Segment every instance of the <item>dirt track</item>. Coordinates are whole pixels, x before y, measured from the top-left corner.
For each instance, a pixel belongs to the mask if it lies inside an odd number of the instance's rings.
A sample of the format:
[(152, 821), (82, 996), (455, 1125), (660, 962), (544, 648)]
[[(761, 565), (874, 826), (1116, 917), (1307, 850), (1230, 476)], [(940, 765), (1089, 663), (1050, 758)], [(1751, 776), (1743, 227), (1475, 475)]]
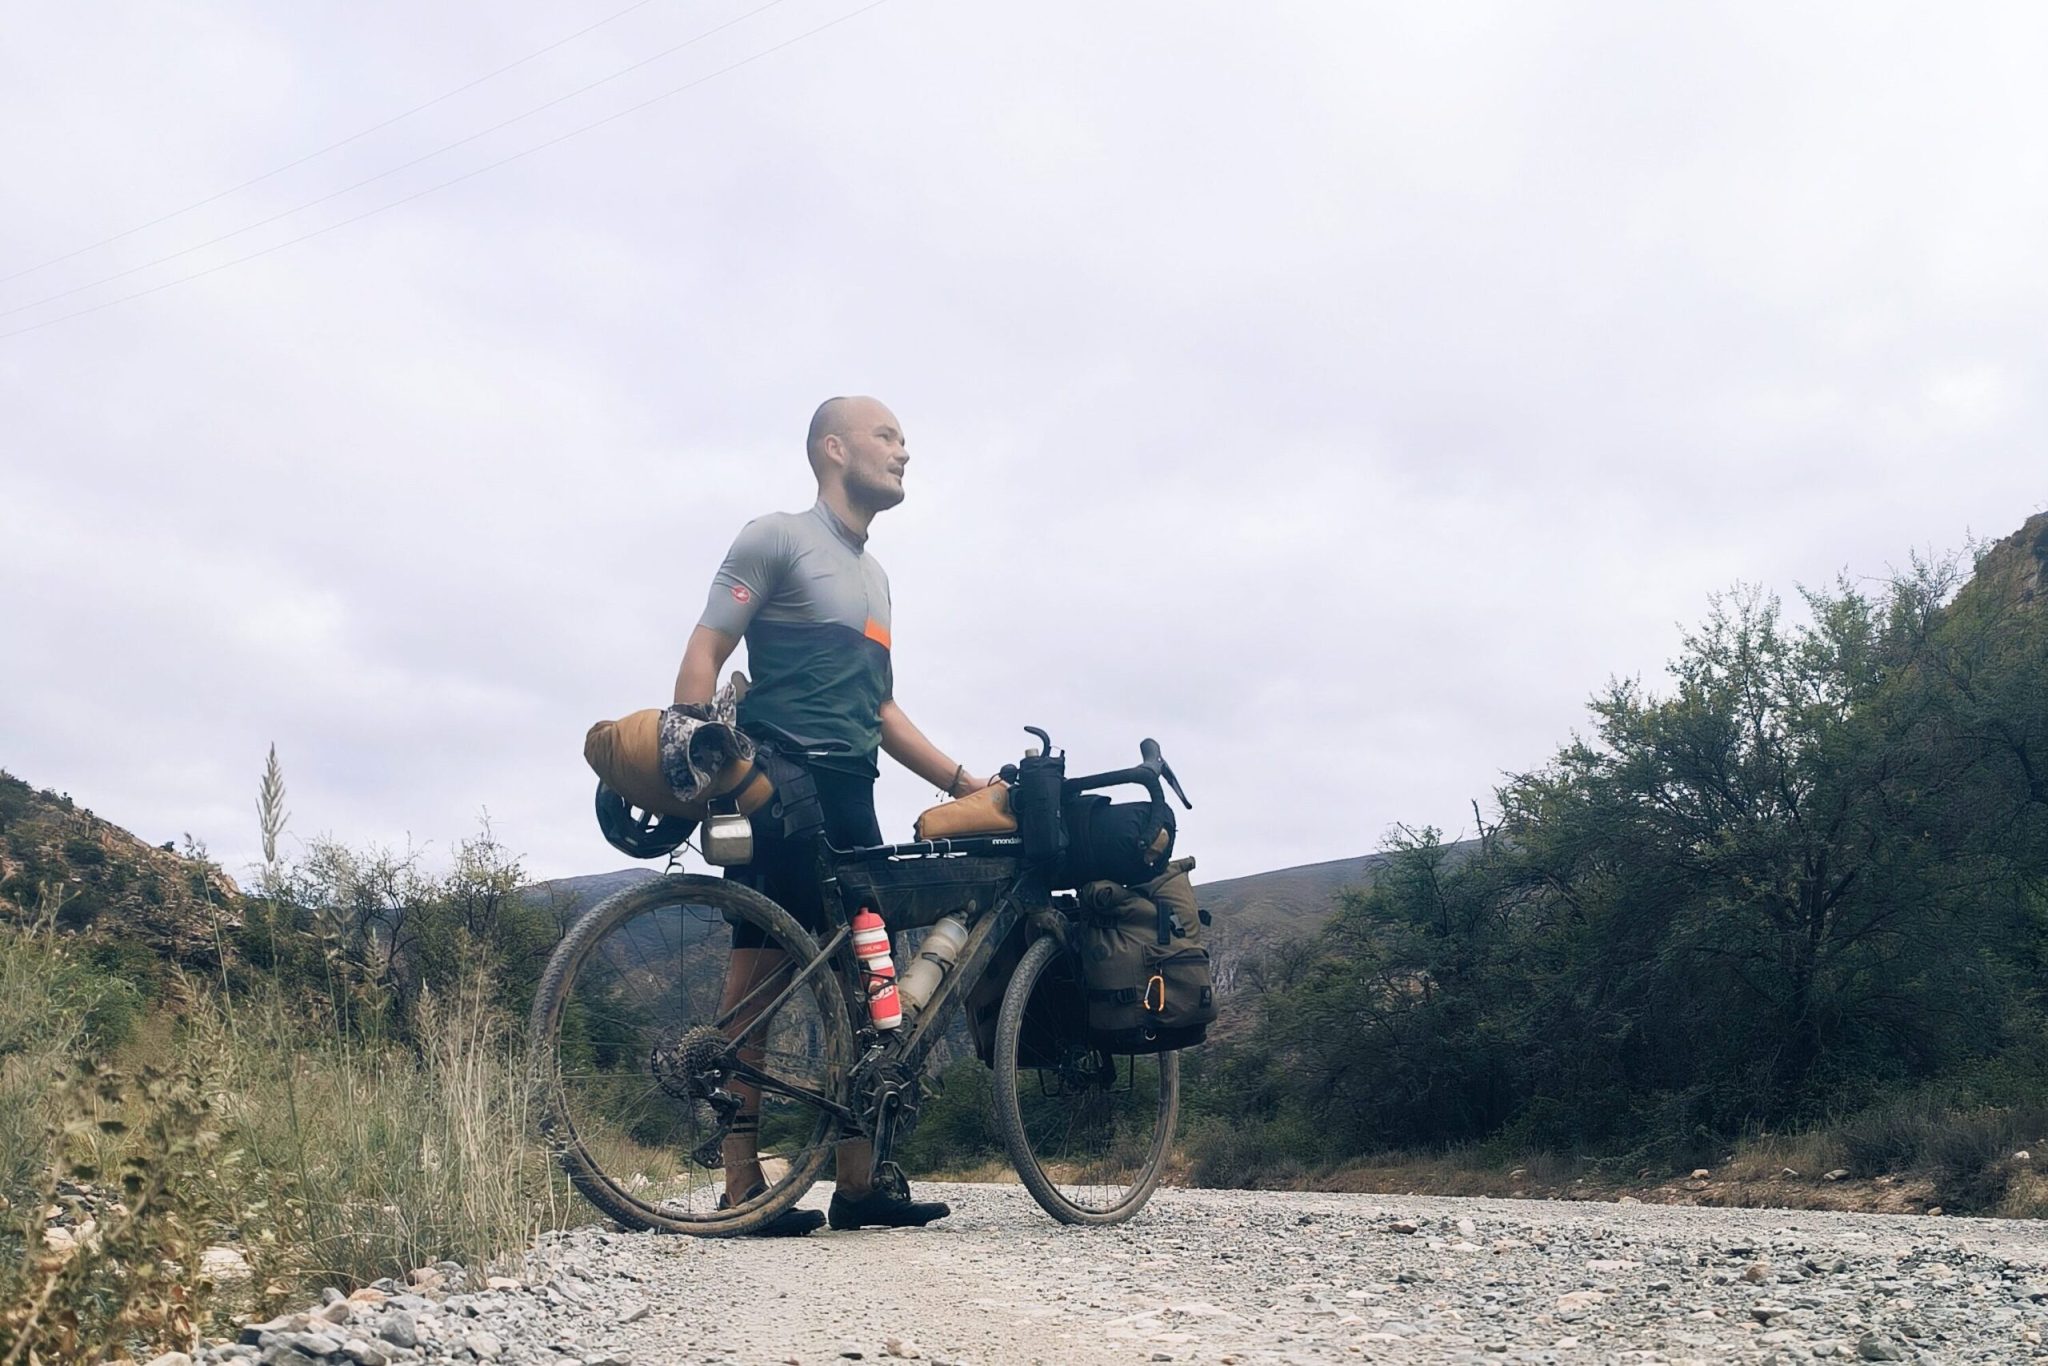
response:
[(802, 1240), (725, 1242), (614, 1237), (600, 1250), (574, 1234), (568, 1246), (589, 1265), (646, 1277), (629, 1292), (651, 1308), (615, 1336), (634, 1362), (886, 1359), (894, 1350), (952, 1362), (1309, 1361), (1530, 1362), (2048, 1359), (2048, 1230), (2029, 1224), (1797, 1212), (1342, 1195), (1164, 1190), (1141, 1218), (1114, 1231), (1058, 1228), (1016, 1186), (930, 1187), (955, 1203), (954, 1217), (923, 1232), (822, 1233)]
[(1139, 1219), (1114, 1230), (1070, 1229), (1050, 1223), (1019, 1186), (925, 1186), (955, 1204), (954, 1216), (924, 1231), (823, 1232), (803, 1239), (718, 1241), (617, 1234), (591, 1227), (549, 1237), (534, 1254), (525, 1283), (446, 1295), (436, 1288), (346, 1302), (250, 1329), (248, 1345), (205, 1352), (207, 1361), (250, 1356), (272, 1366), (488, 1361), (583, 1366), (920, 1360), (938, 1363), (1279, 1362), (1749, 1363), (1830, 1360), (1961, 1362), (2048, 1360), (2048, 1232), (2040, 1224), (1794, 1211), (1361, 1195), (1165, 1190)]

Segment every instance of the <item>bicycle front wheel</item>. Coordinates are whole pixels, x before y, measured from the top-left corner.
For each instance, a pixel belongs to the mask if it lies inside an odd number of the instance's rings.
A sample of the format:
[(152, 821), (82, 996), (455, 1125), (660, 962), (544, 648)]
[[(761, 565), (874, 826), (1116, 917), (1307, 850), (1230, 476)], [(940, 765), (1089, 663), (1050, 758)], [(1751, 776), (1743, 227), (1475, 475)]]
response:
[(1092, 1046), (1083, 1027), (1085, 1007), (1073, 957), (1056, 937), (1046, 936), (1027, 949), (1006, 990), (998, 1021), (995, 1048), (995, 1108), (998, 1129), (1022, 1182), (1045, 1211), (1062, 1223), (1104, 1225), (1124, 1222), (1143, 1207), (1161, 1178), (1177, 1122), (1179, 1061), (1177, 1052), (1136, 1056), (1108, 1054)]
[[(793, 1205), (820, 1175), (839, 1127), (831, 1106), (845, 1106), (852, 1042), (841, 985), (826, 964), (803, 976), (819, 952), (815, 941), (784, 910), (757, 892), (734, 882), (695, 875), (669, 875), (620, 892), (585, 912), (558, 946), (543, 975), (530, 1022), (542, 1124), (575, 1187), (599, 1209), (630, 1228), (715, 1236), (750, 1233)], [(723, 1165), (727, 1140), (753, 1126), (757, 1106), (763, 1190), (726, 1193)], [(751, 926), (767, 944), (742, 961), (753, 989), (727, 1007), (733, 925)]]

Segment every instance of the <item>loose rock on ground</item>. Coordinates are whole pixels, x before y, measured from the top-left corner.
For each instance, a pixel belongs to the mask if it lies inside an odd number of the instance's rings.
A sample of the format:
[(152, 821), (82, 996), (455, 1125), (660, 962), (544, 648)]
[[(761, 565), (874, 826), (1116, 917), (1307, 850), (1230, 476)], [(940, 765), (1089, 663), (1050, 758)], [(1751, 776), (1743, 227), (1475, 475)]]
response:
[(583, 1229), (545, 1238), (521, 1279), (477, 1286), (447, 1263), (410, 1285), (386, 1283), (245, 1330), (241, 1342), (210, 1347), (196, 1361), (323, 1366), (498, 1362), (513, 1366), (665, 1366), (669, 1363), (890, 1362), (972, 1363), (1217, 1362), (1542, 1363), (2016, 1362), (2048, 1359), (2048, 1240), (2039, 1224), (1784, 1211), (1328, 1194), (1164, 1190), (1138, 1219), (1112, 1230), (1058, 1227), (1016, 1186), (930, 1186), (957, 1211), (928, 1230), (846, 1232), (778, 1240), (697, 1240)]

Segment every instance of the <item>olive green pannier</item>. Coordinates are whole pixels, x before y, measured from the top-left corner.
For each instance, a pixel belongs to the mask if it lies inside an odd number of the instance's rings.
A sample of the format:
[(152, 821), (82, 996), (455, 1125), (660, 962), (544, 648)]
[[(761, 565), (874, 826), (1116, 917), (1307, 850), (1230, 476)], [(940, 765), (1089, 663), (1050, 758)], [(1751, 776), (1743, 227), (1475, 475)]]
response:
[(1200, 1043), (1217, 1014), (1210, 954), (1202, 942), (1210, 914), (1198, 908), (1189, 876), (1194, 859), (1173, 860), (1157, 878), (1127, 887), (1113, 882), (1091, 882), (1080, 888), (1074, 940), (1080, 961), (1089, 1033), (1097, 1044), (1116, 1053), (1170, 1052)]

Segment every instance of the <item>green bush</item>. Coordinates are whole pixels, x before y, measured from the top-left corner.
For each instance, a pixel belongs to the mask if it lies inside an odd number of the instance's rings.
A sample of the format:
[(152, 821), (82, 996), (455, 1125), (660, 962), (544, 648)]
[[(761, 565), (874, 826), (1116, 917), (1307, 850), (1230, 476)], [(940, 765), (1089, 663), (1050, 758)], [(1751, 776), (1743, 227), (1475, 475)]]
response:
[(940, 1075), (941, 1094), (924, 1101), (918, 1126), (909, 1139), (897, 1146), (896, 1159), (909, 1174), (963, 1173), (1004, 1155), (1005, 1151), (995, 1128), (993, 1116), (993, 1073), (972, 1056), (951, 1063)]
[(1803, 621), (1766, 593), (1738, 588), (1685, 641), (1660, 694), (1636, 679), (1616, 680), (1593, 699), (1590, 731), (1495, 792), (1499, 820), (1458, 844), (1433, 829), (1397, 829), (1371, 887), (1345, 897), (1308, 958), (1257, 999), (1258, 1029), (1231, 1051), (1237, 1130), (1214, 1136), (1213, 1170), (1236, 1178), (1267, 1165), (1260, 1128), (1284, 1112), (1311, 1115), (1314, 1134), (1343, 1151), (1426, 1150), (1498, 1140), (1581, 1155), (1615, 1168), (1709, 1163), (1738, 1134), (1805, 1131), (1847, 1113), (1858, 1167), (1891, 1170), (1915, 1164), (1949, 1174), (1959, 1199), (1984, 1204), (1975, 1175), (1994, 1169), (2010, 1136), (1989, 1114), (2020, 1112), (2048, 1074), (2048, 784), (2048, 614), (2017, 609), (1995, 564), (1959, 594), (1949, 565), (1920, 565), (1875, 595), (1852, 583), (1804, 595)]
[(1300, 1185), (1328, 1156), (1328, 1145), (1314, 1120), (1304, 1113), (1292, 1112), (1261, 1120), (1235, 1120), (1215, 1115), (1200, 1117), (1183, 1131), (1182, 1147), (1189, 1160), (1189, 1180), (1198, 1187), (1241, 1189), (1285, 1189)]

